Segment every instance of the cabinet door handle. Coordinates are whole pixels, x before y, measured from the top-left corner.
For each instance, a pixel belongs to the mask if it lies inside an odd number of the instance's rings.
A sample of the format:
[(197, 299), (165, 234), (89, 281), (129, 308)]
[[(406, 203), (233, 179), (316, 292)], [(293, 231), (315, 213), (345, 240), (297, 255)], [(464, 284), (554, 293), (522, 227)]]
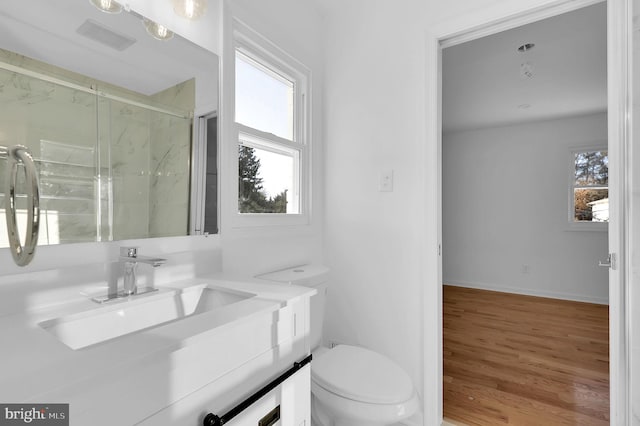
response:
[(230, 421), (257, 401), (270, 392), (298, 371), (311, 362), (312, 355), (308, 355), (307, 357), (298, 362), (295, 362), (293, 366), (278, 377), (259, 390), (222, 416), (218, 416), (212, 413), (208, 413), (203, 420), (203, 426), (222, 426)]
[(275, 425), (278, 420), (280, 420), (280, 405), (278, 405), (261, 419), (259, 420), (258, 425), (259, 426), (271, 426)]

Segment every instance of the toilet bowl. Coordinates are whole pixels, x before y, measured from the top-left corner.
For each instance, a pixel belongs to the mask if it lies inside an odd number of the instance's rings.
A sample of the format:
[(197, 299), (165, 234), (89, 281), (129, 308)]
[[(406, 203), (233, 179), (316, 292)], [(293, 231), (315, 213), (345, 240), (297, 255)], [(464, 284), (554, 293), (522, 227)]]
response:
[(376, 352), (360, 347), (348, 345), (338, 345), (330, 349), (320, 345), (321, 340), (325, 301), (328, 284), (328, 268), (318, 265), (304, 265), (284, 270), (258, 275), (261, 279), (316, 288), (319, 293), (311, 298), (311, 329), (310, 336), (313, 359), (311, 366), (311, 408), (312, 426), (383, 426), (392, 425), (415, 414), (419, 407), (419, 401), (411, 380), (404, 370), (391, 360)]
[(373, 351), (359, 347), (344, 345), (339, 345), (331, 349), (317, 354), (312, 363), (311, 384), (314, 406), (312, 410), (312, 419), (317, 426), (358, 426), (362, 425), (375, 426), (391, 425), (412, 415), (417, 411), (419, 402), (411, 380), (403, 370), (389, 359)]

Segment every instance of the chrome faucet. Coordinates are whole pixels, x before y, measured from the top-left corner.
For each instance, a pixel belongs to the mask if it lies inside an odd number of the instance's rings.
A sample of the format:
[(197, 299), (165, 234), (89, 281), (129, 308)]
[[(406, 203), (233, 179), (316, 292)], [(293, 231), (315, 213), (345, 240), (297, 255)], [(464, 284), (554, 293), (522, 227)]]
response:
[(113, 299), (124, 298), (135, 295), (156, 291), (154, 287), (146, 287), (140, 290), (137, 285), (137, 277), (136, 272), (138, 264), (142, 263), (157, 267), (165, 263), (167, 259), (138, 255), (138, 247), (120, 247), (120, 251), (119, 262), (123, 263), (124, 270), (123, 277), (123, 291), (117, 291), (117, 281), (114, 285), (114, 288), (109, 290), (107, 296), (94, 297), (92, 300), (99, 303), (103, 303)]
[[(167, 259), (144, 256), (139, 256), (137, 253), (137, 247), (120, 247), (120, 261), (124, 262), (123, 291), (124, 296), (138, 294), (136, 271), (138, 263), (144, 263), (157, 267), (165, 263)], [(154, 290), (156, 289), (150, 289), (141, 293)]]

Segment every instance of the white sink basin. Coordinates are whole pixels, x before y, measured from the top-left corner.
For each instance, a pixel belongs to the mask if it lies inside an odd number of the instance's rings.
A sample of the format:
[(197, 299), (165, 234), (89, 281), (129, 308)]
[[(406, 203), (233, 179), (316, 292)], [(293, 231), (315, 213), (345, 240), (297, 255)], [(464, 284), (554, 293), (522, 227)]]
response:
[(165, 290), (141, 296), (133, 297), (129, 300), (119, 300), (109, 305), (83, 312), (41, 322), (40, 326), (55, 336), (66, 345), (75, 350), (121, 336), (176, 320), (214, 310), (255, 296), (255, 294), (227, 289), (208, 287), (205, 283), (183, 289)]

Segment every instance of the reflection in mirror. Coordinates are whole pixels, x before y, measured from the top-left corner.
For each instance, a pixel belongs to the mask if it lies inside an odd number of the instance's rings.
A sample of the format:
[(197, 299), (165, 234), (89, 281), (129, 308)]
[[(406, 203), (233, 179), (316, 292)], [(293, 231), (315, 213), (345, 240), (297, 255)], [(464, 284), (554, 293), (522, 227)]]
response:
[[(0, 145), (23, 144), (31, 150), (38, 166), (41, 191), (41, 232), (38, 244), (51, 244), (186, 235), (190, 229), (212, 233), (218, 225), (204, 227), (204, 204), (217, 203), (217, 188), (210, 172), (215, 173), (217, 153), (207, 154), (207, 145), (217, 150), (217, 129), (208, 126), (194, 126), (204, 131), (204, 136), (194, 134), (193, 122), (201, 117), (217, 120), (218, 91), (218, 57), (176, 35), (161, 41), (149, 34), (144, 18), (133, 12), (114, 14), (102, 13), (87, 0), (34, 0), (26, 1), (11, 0), (0, 5)], [(200, 195), (203, 214), (190, 216), (190, 191), (197, 187), (207, 187)], [(205, 144), (192, 152), (205, 156), (197, 170), (191, 170), (192, 140)], [(5, 219), (0, 216), (0, 247), (7, 247)], [(0, 161), (0, 189), (4, 186), (6, 164)], [(18, 197), (18, 210), (26, 211), (26, 198)], [(26, 213), (18, 219), (23, 236)], [(4, 203), (4, 194), (0, 192), (0, 203)]]
[(207, 123), (206, 142), (207, 158), (206, 169), (206, 190), (204, 198), (206, 203), (205, 206), (204, 231), (209, 234), (214, 234), (218, 233), (218, 175), (218, 161), (217, 154), (218, 150), (217, 139), (217, 116), (211, 116), (205, 117)]

